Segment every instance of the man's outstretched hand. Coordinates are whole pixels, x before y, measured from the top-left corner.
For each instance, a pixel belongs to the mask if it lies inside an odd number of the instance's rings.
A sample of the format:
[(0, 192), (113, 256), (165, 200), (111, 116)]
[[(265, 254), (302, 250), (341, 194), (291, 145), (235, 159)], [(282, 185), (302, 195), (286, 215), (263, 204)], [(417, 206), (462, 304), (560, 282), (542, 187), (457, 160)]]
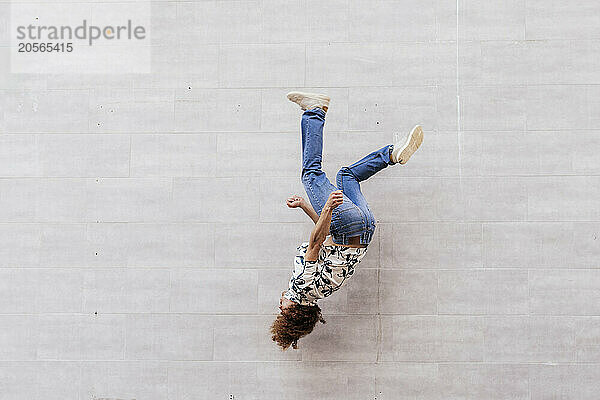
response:
[(289, 208), (294, 208), (301, 207), (304, 202), (304, 199), (301, 197), (297, 195), (293, 195), (286, 200), (286, 203)]
[(325, 207), (330, 207), (328, 208), (333, 209), (335, 208), (343, 203), (343, 195), (342, 190), (332, 191), (325, 205)]

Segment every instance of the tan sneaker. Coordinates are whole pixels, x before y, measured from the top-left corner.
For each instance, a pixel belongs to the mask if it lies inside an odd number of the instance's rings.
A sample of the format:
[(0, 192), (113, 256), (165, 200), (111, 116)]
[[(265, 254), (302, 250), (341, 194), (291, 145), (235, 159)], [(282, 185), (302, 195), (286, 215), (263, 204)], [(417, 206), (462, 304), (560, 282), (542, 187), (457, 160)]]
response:
[(419, 147), (422, 143), (424, 134), (423, 133), (422, 126), (418, 125), (413, 128), (404, 144), (398, 143), (394, 144), (394, 148), (391, 157), (391, 161), (395, 163), (405, 164), (414, 153)]
[(330, 99), (329, 97), (323, 94), (318, 94), (299, 92), (291, 92), (287, 94), (287, 98), (291, 101), (298, 104), (303, 110), (311, 109), (317, 107), (325, 110), (326, 111), (329, 105)]

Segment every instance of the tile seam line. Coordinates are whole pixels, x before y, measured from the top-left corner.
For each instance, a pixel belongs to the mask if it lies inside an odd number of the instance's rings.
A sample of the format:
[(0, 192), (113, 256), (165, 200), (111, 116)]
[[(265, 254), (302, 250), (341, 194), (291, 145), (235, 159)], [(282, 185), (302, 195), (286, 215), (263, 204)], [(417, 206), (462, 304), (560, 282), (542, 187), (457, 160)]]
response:
[[(114, 272), (119, 270), (136, 271), (134, 270), (162, 272), (173, 271), (173, 272), (194, 270), (203, 271), (215, 270), (224, 271), (289, 271), (289, 267), (283, 266), (273, 266), (239, 267), (223, 265), (197, 266), (170, 266), (164, 267), (140, 266), (104, 265), (82, 266), (84, 265), (64, 266), (56, 265), (58, 266), (0, 266), (0, 272), (4, 270), (18, 270), (25, 271), (48, 270), (99, 271)], [(439, 268), (433, 267), (429, 268), (423, 267), (417, 267), (410, 265), (404, 265), (400, 267), (360, 267), (359, 270), (373, 271), (380, 269), (385, 271), (418, 272), (451, 271), (457, 272), (494, 271), (525, 271), (529, 270), (536, 271), (562, 271), (566, 272), (581, 271), (600, 271), (600, 267), (595, 266), (583, 267), (531, 266), (503, 266), (505, 265), (487, 267), (477, 266), (463, 266)]]
[[(368, 84), (344, 86), (334, 85), (329, 86), (321, 85), (307, 85), (306, 88), (332, 89), (357, 88), (374, 89), (422, 88), (430, 88), (452, 86), (451, 80), (446, 84), (440, 82), (432, 83), (425, 83), (409, 85), (403, 84)], [(560, 86), (600, 86), (600, 82), (594, 83), (587, 82), (583, 83), (565, 82), (559, 82), (553, 81), (546, 83), (525, 82), (507, 83), (498, 83), (486, 82), (479, 84), (467, 84), (463, 87), (470, 88), (483, 88), (487, 87), (492, 88), (505, 87), (509, 88), (518, 87), (524, 88), (529, 87)], [(202, 91), (209, 91), (257, 90), (287, 89), (298, 87), (298, 85), (283, 85), (281, 86), (212, 86), (198, 87), (192, 90), (199, 92)], [(7, 88), (0, 88), (0, 92), (17, 93), (69, 92), (81, 92), (99, 90), (100, 88), (92, 85), (91, 87), (74, 89), (72, 88), (23, 88), (19, 89)], [(189, 90), (182, 87), (175, 86), (166, 88), (149, 87), (139, 87), (134, 90), (169, 90), (177, 92), (179, 90)], [(192, 95), (191, 98), (175, 97), (174, 102), (199, 102), (203, 100), (194, 100)], [(171, 103), (173, 100), (166, 99), (161, 101), (136, 101), (136, 103), (152, 104), (161, 103)], [(123, 86), (114, 88), (116, 90), (131, 90)], [(87, 95), (91, 98), (95, 97), (92, 95)]]
[[(92, 175), (81, 175), (79, 176), (67, 175), (0, 175), (0, 180), (21, 179), (86, 179), (90, 178), (113, 179), (163, 180), (172, 179), (184, 180), (221, 179), (256, 177), (255, 174), (207, 175), (142, 175), (124, 176), (99, 175), (96, 174)], [(534, 178), (545, 178), (562, 177), (567, 178), (572, 177), (587, 178), (599, 177), (600, 173), (588, 174), (580, 174), (574, 173), (572, 174), (511, 174), (467, 175), (463, 177), (473, 180), (478, 179), (501, 178), (526, 178), (530, 180)], [(424, 175), (391, 176), (383, 177), (371, 177), (370, 180), (377, 181), (402, 180), (415, 180), (421, 178), (429, 178), (443, 180), (458, 179), (461, 175)], [(262, 179), (271, 180), (297, 178), (297, 175), (268, 175), (259, 177)]]
[[(65, 312), (17, 312), (13, 313), (5, 312), (0, 312), (0, 316), (7, 317), (37, 317), (41, 316), (56, 317), (86, 317), (94, 314), (94, 318), (105, 316), (167, 316), (171, 315), (182, 316), (243, 318), (270, 318), (279, 314), (274, 310), (270, 313), (225, 313), (182, 311), (151, 311), (147, 312), (125, 311), (118, 312), (110, 311), (104, 312), (98, 311), (98, 316), (93, 313), (97, 311)], [(528, 313), (512, 314), (470, 314), (466, 313), (462, 314), (452, 313), (421, 314), (393, 313), (342, 313), (328, 312), (324, 309), (326, 316), (337, 317), (346, 317), (351, 318), (358, 317), (374, 319), (379, 315), (386, 317), (395, 317), (407, 319), (420, 318), (442, 319), (447, 318), (473, 319), (500, 318), (510, 319), (517, 318), (540, 318), (545, 317), (557, 319), (600, 319), (600, 314), (556, 314), (538, 313), (532, 314)]]
[[(1, 132), (0, 136), (34, 135), (45, 136), (68, 136), (75, 135), (98, 136), (116, 136), (141, 135), (169, 136), (176, 135), (180, 136), (191, 135), (220, 135), (231, 134), (250, 135), (254, 134), (277, 135), (297, 135), (297, 131), (292, 129), (285, 129), (275, 130), (179, 130), (149, 131), (137, 131), (133, 130), (93, 132), (83, 131), (60, 132), (54, 131), (17, 131)], [(475, 133), (482, 133), (490, 136), (499, 135), (503, 133), (509, 133), (523, 135), (533, 132), (553, 133), (554, 132), (570, 132), (593, 133), (600, 132), (600, 125), (596, 128), (587, 128), (577, 127), (573, 129), (561, 128), (557, 129), (545, 128), (547, 129), (527, 128), (525, 132), (521, 129), (489, 129), (485, 128), (477, 129), (461, 129), (462, 132)], [(343, 134), (382, 134), (387, 130), (379, 129), (328, 129), (328, 134), (340, 135)], [(429, 130), (435, 132), (435, 136), (445, 137), (456, 133), (456, 130), (450, 129), (445, 129), (433, 128)], [(344, 89), (350, 89), (348, 86)]]
[(459, 185), (461, 196), (464, 196), (464, 188), (462, 182), (462, 151), (463, 153), (462, 144), (460, 99), (460, 55), (459, 51), (460, 37), (460, 0), (456, 0), (456, 60), (455, 58), (456, 66), (456, 103), (457, 135), (458, 167)]
[(413, 365), (435, 364), (442, 365), (496, 365), (519, 366), (600, 366), (599, 362), (579, 362), (557, 361), (493, 361), (473, 360), (469, 361), (459, 360), (406, 360), (370, 361), (336, 359), (280, 360), (231, 360), (225, 359), (221, 360), (195, 359), (147, 359), (135, 358), (123, 360), (119, 359), (14, 359), (0, 360), (0, 364), (17, 362), (30, 363), (44, 363), (48, 362), (59, 363), (127, 363), (131, 364), (148, 363), (158, 363), (162, 364), (175, 363), (237, 363), (241, 364), (246, 363), (250, 364), (267, 363), (283, 363), (290, 364), (307, 363), (311, 364), (328, 363), (363, 364), (374, 365), (381, 364), (396, 365), (394, 364)]
[[(189, 221), (155, 220), (137, 220), (131, 221), (105, 220), (89, 219), (91, 220), (73, 221), (47, 220), (31, 221), (0, 221), (0, 225), (58, 225), (62, 226), (71, 225), (94, 225), (98, 226), (109, 225), (139, 225), (174, 226), (187, 226), (216, 225), (233, 225), (237, 223), (234, 221)], [(567, 224), (569, 223), (580, 224), (600, 223), (600, 219), (581, 219), (573, 220), (561, 219), (539, 220), (528, 220), (524, 219), (514, 220), (458, 220), (424, 220), (380, 221), (380, 224), (399, 224), (406, 225), (410, 224), (414, 225), (419, 224), (435, 224), (448, 225), (453, 224), (457, 225), (472, 224)], [(274, 224), (283, 225), (306, 225), (306, 222), (278, 222), (253, 221), (236, 224), (240, 226), (272, 225)]]
[[(262, 272), (271, 271), (280, 272), (285, 271), (289, 271), (289, 268), (276, 266), (274, 267), (262, 266), (241, 268), (228, 266), (177, 266), (163, 267), (141, 266), (120, 266), (118, 265), (106, 266), (26, 266), (6, 265), (8, 266), (0, 266), (0, 273), (4, 270), (15, 270), (32, 272), (38, 270), (54, 270), (63, 272), (67, 271), (80, 272), (84, 271), (93, 272), (116, 272), (121, 270), (132, 271), (147, 271), (164, 272), (168, 269), (174, 271), (194, 271), (203, 272), (217, 270), (222, 272), (227, 271), (258, 271)], [(473, 267), (435, 268), (414, 267), (409, 265), (381, 268), (375, 267), (361, 267), (360, 270), (371, 271), (375, 271), (379, 269), (383, 271), (394, 271), (406, 273), (417, 272), (435, 272), (442, 271), (463, 272), (506, 271), (531, 271), (539, 272), (544, 271), (563, 272), (567, 273), (580, 271), (581, 272), (600, 271), (600, 267), (595, 266), (585, 267), (552, 267), (540, 266), (536, 267), (526, 266), (503, 266), (483, 267), (477, 266)]]

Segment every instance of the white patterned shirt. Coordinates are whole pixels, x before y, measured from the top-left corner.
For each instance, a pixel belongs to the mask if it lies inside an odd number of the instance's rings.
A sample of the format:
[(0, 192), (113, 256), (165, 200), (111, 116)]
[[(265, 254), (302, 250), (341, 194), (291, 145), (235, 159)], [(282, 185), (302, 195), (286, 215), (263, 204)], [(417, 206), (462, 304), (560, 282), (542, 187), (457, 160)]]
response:
[(309, 243), (305, 242), (297, 247), (298, 252), (294, 259), (294, 271), (289, 283), (289, 289), (285, 292), (284, 297), (301, 305), (316, 305), (317, 300), (327, 297), (340, 288), (354, 273), (355, 266), (360, 262), (366, 253), (367, 247), (361, 248), (332, 245), (321, 245), (317, 259), (313, 261), (306, 261), (305, 256)]

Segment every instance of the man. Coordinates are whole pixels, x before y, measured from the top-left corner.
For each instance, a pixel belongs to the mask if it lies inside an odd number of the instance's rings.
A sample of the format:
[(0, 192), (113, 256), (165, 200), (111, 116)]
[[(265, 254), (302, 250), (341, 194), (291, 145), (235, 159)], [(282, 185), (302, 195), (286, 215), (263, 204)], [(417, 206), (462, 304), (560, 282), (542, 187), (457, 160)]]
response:
[(376, 221), (360, 188), (360, 183), (390, 165), (406, 163), (423, 142), (423, 132), (420, 126), (415, 126), (404, 143), (391, 144), (373, 152), (348, 167), (342, 167), (337, 174), (336, 181), (337, 187), (330, 182), (321, 168), (323, 140), (323, 127), (330, 100), (326, 95), (295, 92), (287, 94), (289, 100), (298, 104), (304, 111), (301, 121), (302, 143), (302, 179), (310, 204), (297, 195), (286, 199), (289, 208), (300, 207), (316, 223), (309, 240), (298, 247), (294, 262), (294, 271), (287, 291), (282, 292), (280, 300), (280, 313), (271, 326), (272, 339), (284, 350), (291, 346), (297, 349), (297, 340), (311, 332), (318, 321), (324, 322), (317, 301), (337, 291), (353, 274), (356, 266), (366, 254), (368, 245), (373, 237)]

